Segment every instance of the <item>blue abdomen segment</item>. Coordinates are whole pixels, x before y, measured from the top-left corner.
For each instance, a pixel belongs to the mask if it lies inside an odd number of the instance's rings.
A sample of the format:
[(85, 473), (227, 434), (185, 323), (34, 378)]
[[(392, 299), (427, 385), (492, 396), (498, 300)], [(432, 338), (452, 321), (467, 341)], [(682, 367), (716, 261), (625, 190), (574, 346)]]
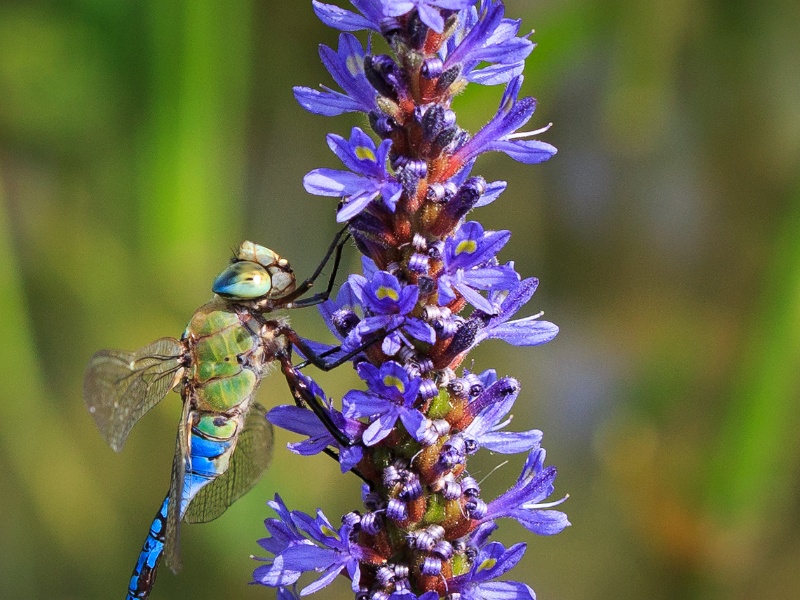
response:
[[(227, 438), (215, 438), (196, 428), (192, 428), (190, 447), (190, 468), (186, 471), (181, 502), (180, 519), (182, 520), (190, 503), (200, 490), (226, 471), (234, 445), (238, 428), (234, 427), (234, 434)], [(169, 492), (163, 502), (151, 525), (130, 580), (126, 600), (143, 600), (148, 597), (155, 581), (156, 572), (164, 549), (166, 526), (169, 509)]]
[(147, 597), (153, 585), (159, 561), (163, 551), (165, 535), (167, 514), (169, 503), (168, 495), (163, 502), (151, 525), (130, 581), (126, 600), (142, 599)]

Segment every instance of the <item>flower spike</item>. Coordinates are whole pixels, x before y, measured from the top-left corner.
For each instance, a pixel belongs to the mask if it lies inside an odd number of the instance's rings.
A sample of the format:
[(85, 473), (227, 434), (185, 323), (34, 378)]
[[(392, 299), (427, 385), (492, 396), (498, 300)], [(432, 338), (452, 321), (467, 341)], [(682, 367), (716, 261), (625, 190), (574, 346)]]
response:
[[(331, 132), (327, 144), (344, 167), (314, 169), (303, 178), (304, 188), (312, 194), (337, 200), (336, 221), (346, 224), (362, 257), (361, 272), (351, 274), (332, 299), (322, 302), (320, 312), (340, 347), (306, 343), (334, 360), (351, 359), (361, 383), (342, 396), (339, 410), (310, 377), (297, 374), (317, 413), (295, 406), (280, 406), (267, 413), (271, 422), (302, 437), (288, 448), (304, 456), (326, 453), (337, 458), (342, 472), (353, 471), (363, 479), (361, 507), (344, 515), (336, 527), (319, 511), (314, 515), (289, 510), (278, 496), (269, 504), (278, 515), (266, 520), (267, 537), (258, 542), (268, 554), (254, 572), (254, 582), (276, 588), (281, 600), (295, 600), (326, 588), (338, 576), (346, 577), (357, 600), (536, 600), (527, 582), (505, 579), (527, 550), (524, 542), (506, 546), (490, 539), (503, 521), (511, 518), (538, 535), (555, 535), (571, 524), (557, 507), (567, 498), (551, 501), (557, 469), (544, 465), (543, 431), (528, 427), (511, 427), (514, 405), (523, 398), (519, 381), (489, 368), (481, 372), (460, 367), (474, 346), (495, 338), (517, 347), (542, 345), (556, 337), (559, 328), (538, 315), (515, 317), (532, 298), (539, 280), (520, 276), (513, 262), (504, 257), (511, 231), (487, 229), (472, 216), (474, 210), (496, 201), (509, 185), (504, 181), (489, 182), (472, 171), (482, 153), (499, 152), (527, 165), (547, 161), (557, 150), (536, 138), (549, 129), (526, 130), (536, 107), (536, 99), (521, 95), (524, 62), (534, 48), (528, 34), (520, 34), (520, 21), (508, 18), (501, 0), (351, 0), (348, 8), (313, 0), (313, 10), (324, 23), (340, 32), (337, 50), (321, 45), (320, 56), (338, 89), (295, 87), (295, 97), (307, 111), (326, 116), (361, 112), (365, 126), (352, 128), (349, 138)], [(483, 499), (480, 482), (469, 471), (471, 456), (485, 452), (528, 455), (520, 476), (494, 500)], [(460, 126), (452, 100), (470, 83), (505, 86), (497, 111), (474, 135)], [(374, 54), (370, 36), (360, 42), (355, 33), (385, 37), (385, 53)]]

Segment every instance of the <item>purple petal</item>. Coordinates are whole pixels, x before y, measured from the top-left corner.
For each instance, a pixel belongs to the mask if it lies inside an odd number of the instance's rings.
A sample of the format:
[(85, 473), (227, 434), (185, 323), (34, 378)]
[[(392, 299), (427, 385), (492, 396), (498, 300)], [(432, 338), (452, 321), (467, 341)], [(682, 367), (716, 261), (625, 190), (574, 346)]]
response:
[(326, 168), (320, 168), (310, 172), (303, 178), (303, 184), (306, 191), (315, 195), (329, 196), (333, 197), (344, 196), (351, 194), (362, 189), (368, 180), (362, 176), (349, 171), (345, 171)]
[(351, 219), (364, 210), (371, 201), (378, 195), (377, 191), (356, 196), (354, 195), (347, 199), (342, 207), (337, 213), (336, 219), (338, 223), (342, 223)]
[(496, 313), (498, 309), (488, 300), (465, 284), (454, 284), (453, 286), (464, 298), (469, 303), (476, 308), (488, 314), (492, 314)]
[(436, 341), (436, 332), (428, 323), (416, 318), (407, 318), (402, 331), (416, 339), (427, 343), (432, 344)]
[(493, 452), (497, 452), (503, 454), (514, 454), (528, 451), (541, 442), (542, 436), (542, 432), (536, 429), (523, 432), (498, 432), (488, 433), (480, 437), (480, 442), (481, 446)]
[(520, 509), (512, 512), (509, 516), (515, 519), (527, 529), (532, 532), (538, 535), (554, 535), (571, 525), (565, 513), (555, 510), (532, 510)]
[(500, 140), (489, 143), (483, 151), (498, 151), (504, 153), (513, 159), (524, 164), (537, 164), (548, 160), (557, 153), (557, 149), (553, 146), (545, 142), (534, 140), (514, 139), (516, 140)]
[(339, 458), (341, 471), (344, 473), (349, 471), (359, 463), (363, 457), (363, 447), (360, 445), (354, 445), (352, 446), (347, 446), (340, 449)]
[(410, 0), (390, 0), (387, 2), (381, 2), (384, 6), (384, 14), (387, 16), (401, 16), (411, 11), (416, 7), (416, 3)]
[(391, 408), (391, 403), (385, 399), (373, 394), (368, 393), (360, 390), (351, 390), (344, 395), (343, 402), (344, 415), (351, 418), (356, 417), (372, 416), (384, 413)]
[(512, 37), (500, 43), (493, 43), (486, 46), (474, 54), (471, 58), (491, 63), (518, 64), (522, 62), (532, 52), (534, 45), (530, 40), (520, 37)]
[(312, 113), (324, 116), (337, 116), (347, 112), (355, 112), (363, 110), (362, 104), (343, 94), (330, 90), (323, 91), (301, 86), (295, 86), (293, 90), (295, 98), (303, 108)]
[(332, 564), (321, 577), (301, 590), (299, 595), (305, 596), (320, 590), (330, 584), (338, 576), (344, 566), (340, 564)]
[(282, 556), (276, 556), (271, 566), (266, 565), (256, 568), (254, 572), (254, 578), (260, 583), (267, 586), (273, 587), (290, 585), (296, 582), (302, 574), (302, 571), (286, 568), (284, 560)]
[[(546, 343), (555, 338), (559, 330), (558, 326), (550, 322), (536, 320), (533, 316), (513, 321), (485, 329), (478, 333), (476, 341), (488, 338), (501, 339), (514, 346), (534, 346)], [(486, 332), (485, 336), (481, 335)]]
[(533, 590), (526, 584), (518, 582), (508, 581), (500, 581), (498, 582), (487, 582), (480, 585), (480, 591), (483, 598), (490, 598), (493, 600), (536, 600), (536, 596)]
[(400, 183), (392, 180), (385, 183), (381, 186), (381, 196), (384, 203), (391, 212), (395, 211), (397, 202), (398, 202), (402, 194), (403, 189)]
[(418, 8), (418, 13), (422, 22), (438, 33), (442, 33), (444, 28), (444, 21), (441, 14), (438, 9), (429, 6), (421, 5)]
[(405, 411), (401, 413), (400, 418), (409, 434), (416, 440), (420, 440), (425, 432), (426, 428), (426, 417), (418, 410), (414, 409), (414, 410)]
[(385, 337), (382, 342), (381, 347), (382, 352), (388, 356), (395, 356), (402, 346), (402, 340), (398, 332), (393, 332)]
[[(415, 285), (407, 285), (399, 289), (401, 290), (397, 302), (398, 310), (400, 314), (406, 314), (412, 310), (416, 304), (419, 296), (419, 288)], [(395, 285), (400, 286), (400, 285), (394, 277)]]
[(310, 571), (326, 568), (335, 562), (337, 553), (332, 549), (319, 547), (311, 543), (305, 544), (298, 544), (288, 547), (280, 556), (283, 558), (285, 566), (293, 570)]
[(479, 554), (476, 564), (478, 569), (473, 573), (473, 579), (477, 581), (486, 581), (490, 579), (494, 579), (503, 575), (515, 566), (523, 558), (526, 548), (526, 543), (518, 543), (505, 550), (500, 542), (492, 542), (483, 548)]
[(524, 68), (524, 62), (513, 64), (502, 64), (492, 65), (472, 71), (467, 79), (471, 82), (481, 85), (500, 85), (505, 84), (522, 73)]
[(476, 0), (428, 0), (429, 3), (438, 7), (451, 10), (461, 10), (475, 4)]
[[(385, 160), (381, 162), (374, 141), (358, 127), (353, 127), (349, 140), (335, 134), (329, 134), (326, 138), (329, 147), (349, 170), (373, 178), (383, 172)], [(385, 140), (381, 143), (381, 147), (386, 145), (391, 146), (391, 140)]]
[(376, 107), (376, 97), (377, 93), (367, 80), (364, 71), (363, 62), (365, 54), (364, 50), (357, 38), (349, 33), (342, 33), (339, 37), (339, 45), (337, 53), (325, 45), (320, 46), (320, 56), (324, 64), (334, 79), (347, 94), (351, 98), (360, 106), (360, 110), (367, 112)]
[(267, 413), (266, 417), (272, 424), (292, 432), (305, 435), (312, 435), (317, 433), (321, 424), (319, 420), (314, 413), (306, 409), (291, 405), (282, 405), (273, 408)]
[(490, 320), (489, 325), (491, 325), (502, 320), (506, 320), (512, 316), (525, 304), (530, 300), (538, 286), (538, 279), (534, 278), (529, 278), (521, 281), (519, 285), (512, 289), (502, 303), (500, 316)]
[(280, 586), (277, 592), (277, 600), (298, 600), (298, 597), (293, 589), (288, 587)]
[(488, 13), (481, 18), (458, 45), (450, 54), (447, 59), (444, 66), (445, 69), (449, 68), (458, 63), (464, 62), (470, 58), (470, 54), (481, 47), (500, 23), (504, 12), (504, 7), (502, 3), (495, 3), (490, 6)]
[(514, 269), (506, 265), (483, 267), (469, 270), (465, 270), (462, 276), (462, 281), (472, 287), (487, 290), (497, 289), (506, 290), (513, 289), (519, 282), (519, 277)]
[(469, 542), (473, 547), (480, 548), (486, 545), (490, 536), (500, 527), (493, 521), (488, 521), (480, 524), (469, 536)]
[(376, 444), (386, 437), (392, 432), (398, 416), (395, 411), (391, 411), (382, 415), (367, 428), (362, 437), (362, 442), (367, 446), (371, 446)]
[(343, 31), (357, 31), (365, 29), (375, 29), (372, 23), (364, 17), (355, 13), (330, 4), (326, 4), (313, 0), (313, 5), (314, 11), (320, 20), (329, 27)]
[(438, 282), (438, 294), (439, 298), (438, 301), (440, 306), (443, 306), (453, 301), (456, 297), (455, 293), (450, 285), (446, 276), (441, 276)]
[(484, 391), (479, 399), (470, 404), (468, 410), (474, 414), (473, 406), (481, 402), (482, 405), (485, 398), (488, 403), (477, 415), (471, 423), (465, 428), (465, 433), (474, 437), (481, 437), (496, 427), (500, 422), (511, 410), (518, 395), (518, 391), (503, 395), (494, 392), (504, 386), (495, 386)]
[(310, 439), (299, 442), (292, 442), (287, 444), (287, 448), (295, 454), (306, 456), (312, 456), (318, 454), (323, 451), (334, 441), (332, 437), (329, 439), (318, 438), (314, 439)]
[(475, 208), (485, 206), (495, 201), (506, 188), (508, 183), (504, 181), (497, 181), (488, 184), (482, 196), (475, 205)]

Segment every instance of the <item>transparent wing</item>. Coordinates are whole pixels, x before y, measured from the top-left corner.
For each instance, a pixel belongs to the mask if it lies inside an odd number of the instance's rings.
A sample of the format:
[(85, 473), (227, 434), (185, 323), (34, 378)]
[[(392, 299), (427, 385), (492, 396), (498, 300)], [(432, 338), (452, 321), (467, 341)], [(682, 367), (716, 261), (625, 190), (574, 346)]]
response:
[(177, 436), (176, 449), (173, 460), (165, 536), (164, 549), (165, 563), (176, 574), (182, 567), (179, 539), (181, 517), (180, 513), (187, 467), (187, 463), (190, 459), (191, 411), (191, 401), (185, 399)]
[(164, 397), (176, 382), (176, 374), (182, 369), (180, 361), (184, 351), (181, 343), (173, 338), (162, 338), (136, 351), (101, 350), (91, 358), (84, 380), (84, 400), (105, 440), (117, 453), (121, 450), (134, 424)]
[(266, 420), (264, 408), (256, 403), (251, 408), (246, 418), (243, 430), (239, 437), (227, 471), (199, 491), (190, 504), (184, 518), (188, 523), (203, 523), (217, 518), (234, 502), (253, 487), (268, 466), (272, 455), (273, 441), (272, 425)]

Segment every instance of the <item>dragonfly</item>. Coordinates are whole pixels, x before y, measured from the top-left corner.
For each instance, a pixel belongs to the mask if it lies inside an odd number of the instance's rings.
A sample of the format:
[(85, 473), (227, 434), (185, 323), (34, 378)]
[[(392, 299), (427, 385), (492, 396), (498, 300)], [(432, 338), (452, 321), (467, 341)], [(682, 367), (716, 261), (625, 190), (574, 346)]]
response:
[[(84, 400), (104, 439), (117, 452), (121, 451), (134, 424), (173, 389), (180, 393), (183, 406), (178, 429), (169, 490), (153, 520), (129, 582), (126, 600), (146, 599), (152, 590), (161, 556), (174, 573), (180, 569), (179, 522), (200, 523), (214, 520), (253, 486), (270, 463), (273, 441), (271, 425), (265, 418), (265, 408), (252, 399), (262, 379), (273, 366), (279, 363), (297, 403), (311, 408), (341, 443), (351, 443), (331, 421), (328, 411), (300, 380), (291, 360), (293, 346), (299, 349), (308, 362), (328, 371), (353, 357), (355, 353), (339, 354), (334, 359), (326, 358), (330, 352), (316, 354), (290, 326), (287, 318), (275, 311), (310, 306), (326, 301), (332, 290), (344, 246), (349, 236), (344, 228), (336, 235), (320, 265), (309, 278), (298, 284), (288, 261), (266, 247), (245, 240), (230, 263), (213, 282), (214, 298), (194, 312), (181, 338), (164, 337), (136, 351), (100, 350), (91, 358), (84, 380)], [(333, 255), (334, 262), (326, 291), (305, 297)]]

